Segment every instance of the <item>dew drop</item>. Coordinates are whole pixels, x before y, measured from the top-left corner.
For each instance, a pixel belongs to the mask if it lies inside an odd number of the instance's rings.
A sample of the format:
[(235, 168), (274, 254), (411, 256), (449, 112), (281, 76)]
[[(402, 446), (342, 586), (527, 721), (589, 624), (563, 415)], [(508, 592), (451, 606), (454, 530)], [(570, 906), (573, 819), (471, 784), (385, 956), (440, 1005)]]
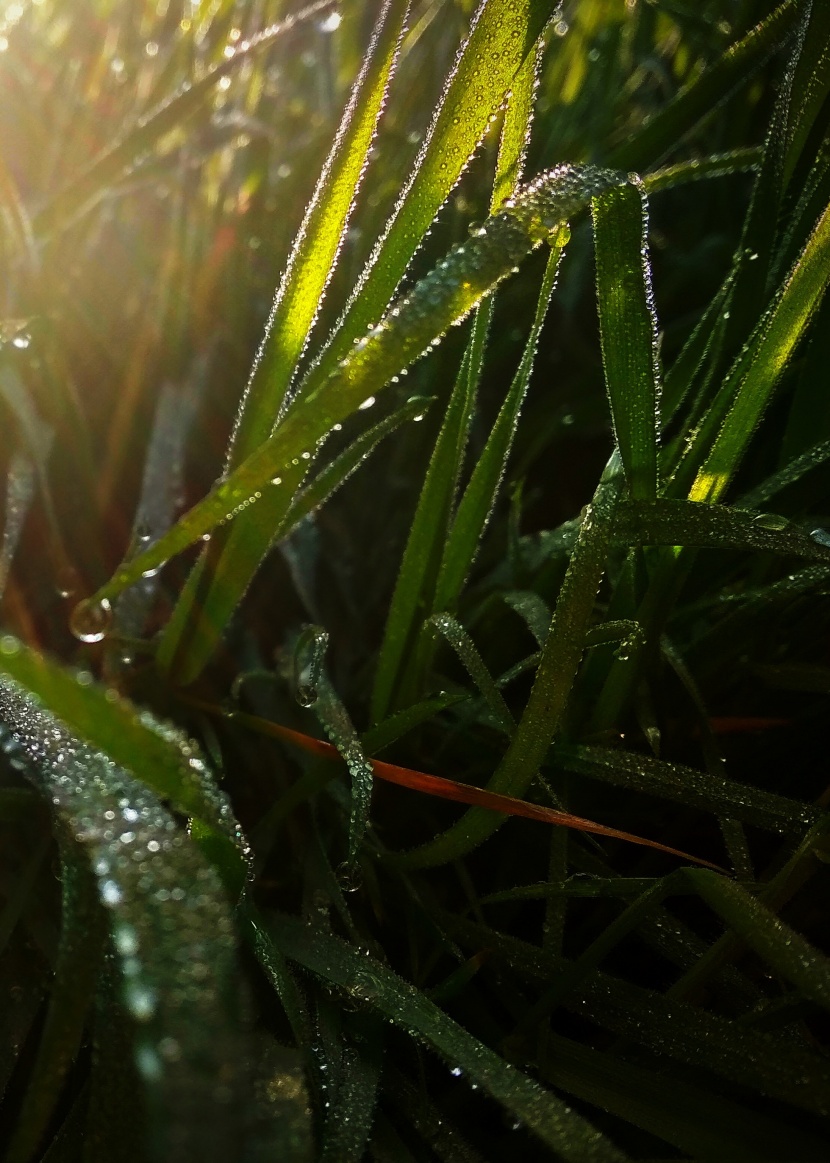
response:
[(75, 606), (70, 617), (70, 629), (73, 635), (79, 640), (86, 643), (96, 643), (102, 641), (109, 631), (112, 623), (112, 609), (109, 601), (105, 598), (98, 601), (91, 599), (86, 599)]
[(816, 528), (811, 531), (810, 536), (817, 544), (830, 548), (830, 531), (820, 528)]
[(786, 529), (790, 522), (784, 517), (776, 514), (768, 513), (759, 513), (754, 518), (754, 523), (762, 528), (774, 531), (780, 531)]
[(366, 410), (370, 408), (374, 405), (376, 401), (374, 396), (368, 396), (359, 406), (359, 410)]
[(346, 862), (342, 862), (338, 867), (336, 871), (337, 880), (341, 890), (345, 893), (353, 893), (358, 891), (362, 888), (363, 880), (362, 875), (357, 867)]

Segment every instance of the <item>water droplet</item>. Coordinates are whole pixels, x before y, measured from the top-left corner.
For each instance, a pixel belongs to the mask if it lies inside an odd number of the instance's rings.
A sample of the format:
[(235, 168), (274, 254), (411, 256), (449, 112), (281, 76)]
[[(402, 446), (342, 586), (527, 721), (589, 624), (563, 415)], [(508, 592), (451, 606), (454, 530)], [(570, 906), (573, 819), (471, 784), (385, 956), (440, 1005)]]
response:
[(346, 893), (353, 893), (358, 891), (362, 888), (363, 880), (362, 875), (358, 867), (352, 865), (347, 862), (343, 862), (338, 867), (336, 871), (337, 880), (342, 891)]
[(96, 643), (102, 641), (110, 630), (112, 622), (112, 609), (109, 601), (105, 598), (98, 601), (91, 599), (86, 599), (75, 606), (70, 617), (70, 629), (73, 635), (79, 640), (86, 643)]
[(341, 13), (337, 11), (333, 11), (324, 18), (318, 24), (319, 30), (325, 33), (332, 33), (338, 29), (342, 22), (342, 17)]
[(313, 706), (318, 701), (318, 692), (316, 686), (307, 683), (297, 684), (295, 697), (298, 704), (303, 707), (308, 708)]
[(0, 653), (6, 656), (10, 657), (19, 653), (21, 649), (21, 644), (17, 638), (11, 635), (4, 635), (0, 640)]
[(820, 528), (816, 528), (811, 531), (810, 536), (817, 544), (830, 548), (830, 531)]
[(762, 528), (774, 531), (778, 531), (786, 529), (789, 524), (788, 519), (780, 515), (769, 513), (760, 513), (754, 516), (754, 523)]
[(453, 1077), (461, 1077), (463, 1073), (461, 1066), (456, 1066), (452, 1068), (450, 1072)]
[(359, 410), (366, 410), (370, 408), (374, 405), (376, 401), (374, 396), (368, 396), (359, 406)]
[(271, 479), (271, 484), (276, 486), (282, 484), (282, 477), (276, 476)]

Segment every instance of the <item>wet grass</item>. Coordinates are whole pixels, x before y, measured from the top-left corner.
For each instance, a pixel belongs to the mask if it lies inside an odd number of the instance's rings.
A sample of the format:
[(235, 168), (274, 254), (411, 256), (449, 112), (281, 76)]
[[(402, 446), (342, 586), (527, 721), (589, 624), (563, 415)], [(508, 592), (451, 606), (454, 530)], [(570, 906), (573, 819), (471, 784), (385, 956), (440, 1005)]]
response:
[(6, 276), (0, 318), (0, 453), (6, 486), (0, 565), (0, 821), (3, 831), (0, 973), (8, 1003), (0, 1046), (2, 1155), (13, 1163), (212, 1160), (820, 1160), (828, 1146), (827, 799), (822, 733), (828, 690), (830, 416), (825, 388), (830, 258), (828, 11), (800, 0), (686, 3), (415, 0), (310, 4), (42, 2), (9, 6), (0, 21), (0, 244)]

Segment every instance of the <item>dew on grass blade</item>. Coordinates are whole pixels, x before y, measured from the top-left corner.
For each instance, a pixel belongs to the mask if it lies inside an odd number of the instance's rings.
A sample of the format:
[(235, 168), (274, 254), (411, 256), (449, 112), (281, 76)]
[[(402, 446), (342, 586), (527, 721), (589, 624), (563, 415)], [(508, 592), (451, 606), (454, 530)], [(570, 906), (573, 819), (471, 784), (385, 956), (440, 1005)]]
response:
[(810, 537), (818, 544), (830, 548), (830, 530), (819, 528), (811, 530)]
[(112, 626), (112, 609), (109, 601), (104, 598), (99, 600), (91, 599), (86, 599), (78, 603), (73, 610), (70, 617), (70, 630), (75, 637), (82, 642), (91, 644), (103, 641)]

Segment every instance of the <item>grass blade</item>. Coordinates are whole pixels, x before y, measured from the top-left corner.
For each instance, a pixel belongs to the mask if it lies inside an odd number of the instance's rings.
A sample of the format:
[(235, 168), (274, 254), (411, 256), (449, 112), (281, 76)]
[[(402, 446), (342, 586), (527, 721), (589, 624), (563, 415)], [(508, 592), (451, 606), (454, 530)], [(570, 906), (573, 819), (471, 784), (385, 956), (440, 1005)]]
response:
[(625, 1157), (609, 1141), (553, 1095), (515, 1069), (442, 1012), (434, 1003), (383, 965), (361, 955), (359, 951), (329, 934), (310, 931), (304, 924), (287, 917), (273, 917), (266, 922), (286, 955), (325, 980), (340, 987), (382, 1014), (384, 1018), (430, 1046), (454, 1068), (460, 1068), (471, 1083), (479, 1086), (521, 1121), (564, 1160), (585, 1163), (621, 1161)]
[(110, 692), (92, 684), (83, 673), (76, 677), (10, 636), (0, 638), (0, 671), (14, 682), (0, 678), (0, 695), (19, 702), (18, 684), (41, 701), (48, 710), (66, 723), (80, 738), (130, 771), (158, 795), (169, 801), (175, 809), (203, 823), (201, 839), (221, 869), (230, 890), (240, 892), (245, 875), (244, 845), (226, 797), (215, 785), (195, 744), (173, 728), (162, 724), (147, 713), (136, 710), (126, 699), (108, 697)]
[[(530, 697), (507, 752), (487, 785), (487, 791), (520, 797), (530, 784), (559, 728), (584, 650), (598, 588), (604, 571), (614, 515), (622, 487), (622, 479), (612, 468), (598, 488), (591, 507), (582, 524), (555, 610), (550, 630), (543, 649)], [(442, 863), (465, 853), (487, 838), (499, 825), (499, 819), (480, 809), (472, 809), (456, 824), (434, 840), (397, 858), (407, 867), (424, 867)]]
[[(53, 807), (60, 833), (93, 880), (114, 944), (122, 998), (133, 1029), (134, 1056), (150, 1105), (150, 1150), (161, 1158), (184, 1161), (199, 1154), (234, 1151), (236, 1127), (232, 1105), (242, 1081), (239, 1070), (241, 1030), (234, 1005), (235, 945), (230, 902), (216, 871), (152, 793), (104, 754), (81, 743), (60, 719), (44, 709), (16, 683), (5, 678), (0, 684), (3, 747)], [(90, 951), (90, 920), (75, 924), (70, 913), (66, 938), (75, 948)], [(80, 1004), (84, 996), (74, 981), (67, 986), (72, 1004)], [(66, 882), (68, 893), (77, 889), (71, 876)], [(28, 1153), (21, 1144), (19, 1161)]]
[(275, 433), (151, 548), (120, 568), (95, 596), (97, 601), (111, 598), (224, 521), (232, 520), (259, 499), (286, 465), (314, 447), (335, 425), (369, 404), (390, 379), (427, 351), (453, 324), (461, 320), (515, 268), (516, 264), (576, 213), (585, 208), (593, 195), (621, 181), (616, 173), (591, 167), (560, 166), (527, 184), (508, 207), (487, 221), (474, 238), (456, 249), (406, 296), (364, 342), (360, 343), (331, 378), (293, 403)]
[(433, 611), (454, 610), (494, 505), (506, 467), (518, 423), (520, 410), (527, 391), (539, 338), (555, 283), (567, 231), (565, 227), (559, 241), (553, 243), (543, 279), (533, 323), (520, 364), (486, 444), (477, 462), (454, 517), (451, 529), (444, 545), (433, 605)]
[(606, 190), (592, 202), (601, 342), (606, 383), (616, 438), (631, 494), (636, 499), (655, 499), (657, 492), (660, 375), (657, 348), (657, 326), (647, 251), (648, 217), (646, 198), (640, 181)]
[(730, 370), (720, 390), (718, 401), (728, 409), (710, 450), (698, 470), (689, 494), (690, 500), (712, 502), (720, 499), (730, 482), (771, 397), (773, 391), (794, 350), (802, 338), (830, 280), (830, 207), (818, 221), (804, 249), (781, 286), (773, 303), (753, 332), (747, 347)]

